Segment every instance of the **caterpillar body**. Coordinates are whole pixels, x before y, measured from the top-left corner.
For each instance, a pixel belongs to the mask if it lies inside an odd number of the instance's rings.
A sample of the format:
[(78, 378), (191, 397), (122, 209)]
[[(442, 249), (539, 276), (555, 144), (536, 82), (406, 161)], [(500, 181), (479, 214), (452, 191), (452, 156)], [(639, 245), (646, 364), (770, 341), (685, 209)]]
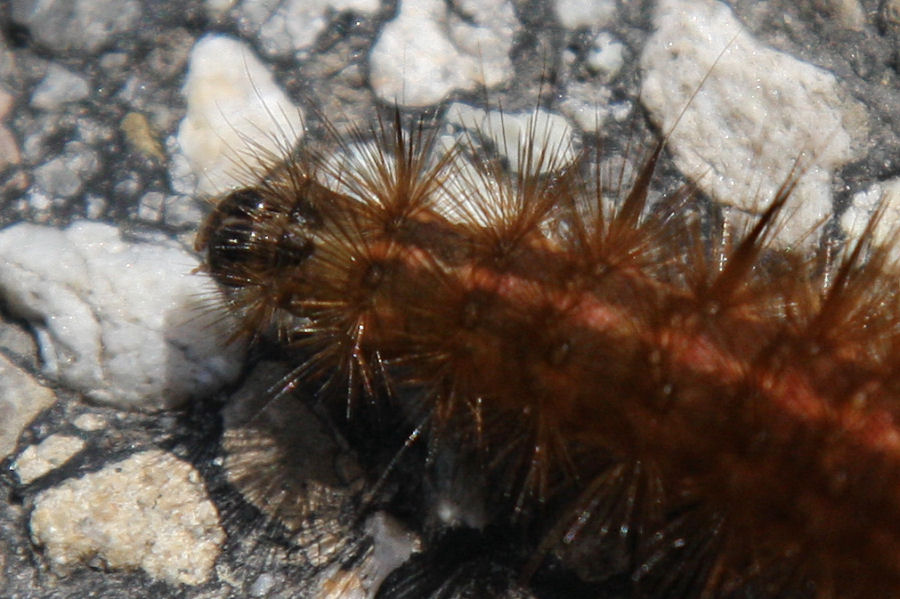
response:
[[(407, 426), (399, 438), (427, 445), (425, 463), (434, 469), (446, 454), (481, 488), (480, 540), (455, 540), (475, 546), (499, 535), (519, 576), (539, 580), (562, 568), (586, 596), (855, 598), (900, 596), (900, 303), (890, 249), (872, 244), (876, 215), (862, 238), (833, 260), (767, 245), (802, 170), (794, 169), (755, 225), (732, 242), (710, 240), (689, 204), (694, 191), (682, 187), (648, 208), (653, 173), (666, 139), (652, 147), (632, 183), (617, 199), (606, 197), (607, 182), (586, 144), (573, 164), (560, 161), (561, 148), (525, 142), (516, 173), (489, 155), (442, 147), (429, 120), (406, 121), (397, 109), (352, 143), (342, 140), (343, 161), (302, 150), (257, 168), (258, 179), (221, 197), (198, 235), (197, 248), (206, 254), (206, 270), (224, 288), (227, 307), (243, 319), (238, 335), (257, 338), (270, 331), (299, 362), (281, 392), (313, 383), (333, 411), (359, 426), (369, 412), (386, 410)], [(441, 596), (442, 582), (398, 571), (381, 586), (383, 597)], [(478, 563), (475, 548), (460, 564)]]

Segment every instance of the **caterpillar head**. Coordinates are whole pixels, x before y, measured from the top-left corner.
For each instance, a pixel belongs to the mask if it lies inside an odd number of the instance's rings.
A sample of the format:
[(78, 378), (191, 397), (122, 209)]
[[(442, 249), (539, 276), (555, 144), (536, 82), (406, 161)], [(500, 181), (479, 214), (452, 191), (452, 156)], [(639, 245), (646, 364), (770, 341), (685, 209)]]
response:
[(316, 231), (322, 224), (316, 205), (324, 194), (334, 195), (308, 177), (290, 177), (290, 186), (282, 177), (269, 177), (256, 185), (235, 189), (224, 195), (202, 225), (195, 243), (195, 249), (205, 254), (205, 271), (222, 287), (229, 305), (245, 314), (245, 324), (236, 336), (257, 336), (260, 330), (270, 329), (286, 316), (292, 298), (296, 298), (298, 287), (305, 279), (305, 266), (317, 250)]

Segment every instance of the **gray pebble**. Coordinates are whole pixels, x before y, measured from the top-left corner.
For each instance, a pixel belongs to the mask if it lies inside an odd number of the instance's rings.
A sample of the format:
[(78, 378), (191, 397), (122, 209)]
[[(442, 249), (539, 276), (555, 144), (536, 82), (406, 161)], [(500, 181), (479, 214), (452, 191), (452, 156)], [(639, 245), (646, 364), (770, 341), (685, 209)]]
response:
[(51, 64), (45, 77), (36, 88), (31, 98), (31, 105), (35, 108), (46, 110), (55, 110), (65, 103), (81, 101), (89, 95), (89, 84), (83, 77), (55, 64)]
[(55, 51), (85, 51), (91, 53), (98, 51), (116, 35), (130, 30), (139, 22), (141, 15), (141, 4), (134, 0), (12, 0), (12, 17), (14, 21), (28, 27), (31, 33), (38, 42)]

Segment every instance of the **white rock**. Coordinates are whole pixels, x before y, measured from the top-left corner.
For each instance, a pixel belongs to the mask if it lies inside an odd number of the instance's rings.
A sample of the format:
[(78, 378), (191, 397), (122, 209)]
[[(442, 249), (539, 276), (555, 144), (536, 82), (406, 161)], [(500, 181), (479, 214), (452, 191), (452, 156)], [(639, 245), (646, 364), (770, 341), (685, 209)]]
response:
[(63, 575), (81, 563), (112, 569), (142, 568), (149, 576), (175, 584), (200, 584), (207, 580), (226, 536), (219, 524), (217, 510), (207, 497), (199, 476), (191, 465), (161, 451), (146, 451), (43, 492), (37, 496), (30, 523), (32, 539), (42, 548), (53, 570)]
[[(610, 116), (622, 121), (631, 112), (631, 105), (611, 104), (612, 93), (609, 87), (590, 82), (571, 81), (567, 85), (566, 97), (559, 103), (559, 109), (585, 132), (596, 132), (603, 133), (603, 125)], [(625, 117), (621, 117), (618, 113), (624, 109)]]
[(799, 163), (805, 172), (785, 213), (791, 222), (779, 232), (783, 243), (808, 233), (833, 211), (830, 186), (832, 170), (852, 159), (851, 136), (844, 124), (850, 109), (841, 100), (835, 79), (830, 73), (760, 44), (743, 28), (726, 5), (710, 0), (659, 0), (654, 18), (657, 31), (645, 46), (641, 61), (645, 73), (641, 98), (664, 133), (671, 131), (669, 145), (679, 169), (719, 202), (757, 213), (766, 207), (803, 152), (814, 156)]
[(463, 0), (453, 3), (459, 12), (472, 18), (464, 20), (451, 11), (451, 4), (438, 0), (402, 0), (394, 19), (385, 25), (370, 55), (370, 81), (377, 96), (386, 101), (408, 106), (424, 106), (438, 103), (455, 89), (472, 90), (480, 85), (493, 86), (508, 79), (514, 74), (509, 56), (514, 36), (519, 26), (511, 2), (503, 0)]
[(55, 434), (48, 437), (38, 444), (27, 447), (16, 459), (13, 468), (21, 482), (27, 484), (68, 461), (71, 457), (83, 449), (84, 441), (77, 437), (59, 434)]
[(107, 426), (107, 422), (105, 418), (96, 414), (86, 413), (80, 415), (73, 420), (73, 425), (81, 430), (90, 432), (99, 430)]
[(52, 198), (47, 194), (38, 189), (32, 189), (27, 196), (29, 207), (37, 213), (41, 213), (49, 209), (52, 203)]
[(205, 9), (209, 15), (215, 18), (220, 16), (230, 9), (238, 0), (205, 0), (204, 5)]
[(593, 49), (589, 53), (587, 59), (588, 65), (592, 68), (603, 73), (606, 78), (611, 79), (621, 68), (624, 64), (624, 45), (613, 36), (605, 31), (597, 35), (592, 45)]
[(207, 278), (191, 272), (199, 265), (195, 257), (174, 244), (124, 243), (115, 227), (99, 223), (77, 222), (64, 231), (23, 223), (0, 232), (0, 293), (11, 310), (31, 322), (37, 332), (47, 375), (96, 401), (132, 408), (155, 409), (176, 405), (190, 398), (212, 391), (236, 376), (241, 352), (238, 348), (223, 348), (229, 325), (219, 314), (209, 313), (216, 289)]
[(42, 386), (30, 375), (0, 355), (0, 424), (0, 461), (14, 449), (23, 428), (40, 412), (53, 404), (56, 398), (52, 391)]
[(285, 55), (310, 48), (329, 23), (332, 11), (339, 12), (350, 10), (363, 15), (376, 12), (380, 6), (378, 0), (243, 0), (237, 11), (242, 28), (257, 35), (265, 52), (274, 55)]
[[(528, 166), (529, 173), (543, 173), (556, 171), (566, 166), (575, 159), (574, 143), (575, 131), (563, 116), (543, 109), (514, 113), (495, 110), (488, 111), (461, 103), (454, 103), (447, 109), (445, 121), (449, 124), (458, 126), (489, 139), (499, 153), (507, 158), (511, 171), (520, 172), (524, 166), (525, 152), (530, 148), (534, 150)], [(546, 149), (546, 155), (542, 156), (542, 149)]]
[(614, 0), (556, 0), (554, 7), (557, 18), (562, 26), (569, 29), (576, 29), (584, 27), (591, 28), (601, 28), (609, 25), (616, 13), (616, 4)]
[(187, 103), (187, 113), (179, 128), (178, 143), (197, 177), (197, 191), (211, 195), (221, 193), (238, 183), (247, 181), (251, 171), (260, 166), (259, 160), (270, 164), (271, 159), (283, 156), (303, 133), (303, 117), (301, 111), (277, 85), (272, 75), (245, 44), (223, 35), (207, 35), (199, 40), (192, 49), (187, 77), (183, 90)]
[[(445, 112), (444, 121), (447, 131), (436, 140), (432, 159), (458, 145), (463, 147), (485, 142), (501, 157), (505, 157), (510, 171), (517, 172), (523, 170), (528, 159), (528, 172), (533, 175), (559, 171), (569, 165), (576, 157), (574, 146), (576, 139), (575, 131), (563, 116), (543, 109), (521, 112), (490, 111), (463, 103), (452, 103)], [(474, 217), (482, 224), (503, 220), (509, 207), (507, 194), (513, 193), (512, 187), (496, 183), (491, 173), (478, 168), (465, 158), (459, 156), (447, 168), (448, 179), (443, 181), (434, 198), (435, 204), (442, 208), (445, 216), (457, 222), (468, 221)], [(389, 157), (386, 165), (383, 149), (373, 142), (350, 143), (330, 157), (318, 174), (324, 185), (365, 202), (365, 191), (356, 186), (347, 185), (348, 180), (365, 180), (379, 177), (379, 169), (393, 168)], [(497, 201), (483, 201), (486, 197)], [(355, 173), (350, 178), (345, 173)]]
[(893, 247), (892, 255), (895, 260), (900, 260), (900, 238), (898, 238), (898, 223), (900, 223), (900, 177), (876, 183), (866, 190), (855, 194), (851, 200), (851, 204), (842, 215), (840, 221), (841, 228), (850, 241), (858, 240), (865, 232), (873, 215), (880, 209), (882, 213), (878, 222), (872, 231), (872, 242), (877, 246), (889, 245)]
[[(563, 116), (542, 109), (517, 113), (486, 110), (461, 103), (452, 103), (445, 112), (445, 121), (455, 133), (446, 135), (439, 141), (443, 147), (451, 147), (458, 144), (464, 147), (484, 141), (500, 156), (505, 157), (511, 172), (526, 171), (531, 175), (558, 171), (571, 163), (576, 156), (573, 146), (576, 134)], [(522, 196), (516, 196), (516, 186), (512, 180), (497, 180), (492, 171), (482, 169), (467, 159), (460, 157), (449, 170), (450, 175), (443, 183), (435, 201), (446, 217), (456, 222), (474, 222), (481, 225), (506, 222), (511, 205), (520, 200)]]

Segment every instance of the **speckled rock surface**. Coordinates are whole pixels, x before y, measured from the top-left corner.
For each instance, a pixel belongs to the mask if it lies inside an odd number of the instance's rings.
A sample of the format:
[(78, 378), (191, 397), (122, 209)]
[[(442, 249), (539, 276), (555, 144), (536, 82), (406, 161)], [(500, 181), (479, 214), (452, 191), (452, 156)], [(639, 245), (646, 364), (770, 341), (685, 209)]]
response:
[(831, 73), (768, 47), (753, 38), (726, 5), (711, 1), (661, 0), (654, 15), (656, 31), (647, 42), (640, 61), (645, 72), (642, 88), (642, 101), (664, 132), (673, 131), (669, 141), (678, 167), (718, 201), (753, 212), (760, 212), (798, 163), (788, 157), (801, 151), (810, 155), (798, 165), (805, 175), (794, 190), (789, 225), (781, 228), (778, 235), (788, 243), (814, 228), (832, 209), (831, 172), (856, 158), (852, 148), (858, 148), (867, 133), (866, 113), (862, 104), (847, 97)]
[(83, 449), (84, 443), (81, 438), (59, 434), (55, 434), (48, 437), (38, 444), (29, 446), (19, 454), (12, 467), (21, 482), (27, 484), (55, 469), (67, 462), (71, 457)]
[(94, 401), (139, 409), (154, 409), (177, 406), (192, 397), (199, 397), (233, 378), (242, 356), (239, 345), (222, 352), (222, 346), (230, 334), (227, 320), (207, 316), (215, 290), (205, 278), (191, 275), (199, 264), (194, 257), (166, 239), (148, 243), (126, 243), (116, 228), (102, 223), (78, 221), (63, 230), (23, 222), (0, 231), (0, 253), (5, 259), (0, 268), (0, 287), (10, 312), (31, 322), (40, 344), (45, 374)]
[(233, 38), (222, 35), (209, 35), (200, 39), (193, 47), (183, 90), (187, 106), (187, 114), (179, 127), (177, 142), (197, 178), (196, 193), (210, 195), (220, 193), (240, 182), (254, 177), (254, 168), (260, 168), (253, 156), (284, 153), (303, 134), (301, 109), (293, 104), (272, 78), (271, 72), (254, 56), (252, 48)]
[(52, 569), (63, 576), (86, 564), (112, 570), (141, 568), (151, 577), (175, 584), (198, 584), (208, 580), (224, 539), (216, 508), (206, 497), (200, 478), (190, 465), (155, 450), (136, 454), (124, 461), (111, 463), (103, 469), (66, 482), (38, 495), (29, 521), (33, 541), (43, 549)]
[(515, 17), (512, 3), (505, 0), (465, 1), (452, 5), (435, 0), (423, 0), (418, 2), (401, 2), (395, 17), (385, 25), (371, 51), (370, 64), (370, 81), (377, 96), (385, 101), (406, 106), (424, 106), (440, 102), (451, 92), (458, 89), (472, 90), (479, 85), (493, 86), (505, 82), (514, 74), (509, 56), (519, 24)]
[[(511, 131), (490, 128), (498, 107), (525, 125), (537, 106), (556, 138), (576, 150), (585, 132), (601, 135), (610, 163), (628, 162), (627, 142), (652, 140), (675, 125), (661, 171), (663, 187), (693, 180), (715, 200), (752, 212), (803, 150), (815, 157), (798, 227), (837, 215), (835, 230), (852, 237), (878, 204), (896, 195), (900, 150), (900, 11), (896, 2), (866, 1), (644, 0), (639, 2), (338, 0), (124, 0), (15, 0), (0, 4), (0, 236), (0, 270), (7, 272), (0, 289), (0, 597), (370, 597), (386, 574), (422, 547), (423, 538), (377, 510), (364, 522), (353, 522), (363, 492), (358, 461), (315, 410), (274, 401), (263, 419), (239, 414), (242, 400), (272, 398), (284, 370), (251, 371), (227, 348), (213, 300), (194, 320), (181, 309), (212, 301), (191, 248), (209, 198), (256, 167), (252, 149), (282, 152), (303, 134), (303, 143), (322, 143), (325, 121), (340, 132), (370, 126), (379, 106), (423, 107), (438, 111), (448, 145), (469, 138), (475, 121), (489, 140), (515, 146)], [(504, 597), (531, 597), (530, 590), (512, 585)], [(468, 592), (485, 589), (476, 578)], [(898, 213), (890, 202), (884, 220)]]
[(21, 430), (39, 413), (52, 405), (56, 398), (51, 390), (43, 386), (27, 371), (17, 366), (5, 357), (0, 357), (0, 420), (5, 424), (0, 430), (0, 455), (6, 457), (15, 447)]

